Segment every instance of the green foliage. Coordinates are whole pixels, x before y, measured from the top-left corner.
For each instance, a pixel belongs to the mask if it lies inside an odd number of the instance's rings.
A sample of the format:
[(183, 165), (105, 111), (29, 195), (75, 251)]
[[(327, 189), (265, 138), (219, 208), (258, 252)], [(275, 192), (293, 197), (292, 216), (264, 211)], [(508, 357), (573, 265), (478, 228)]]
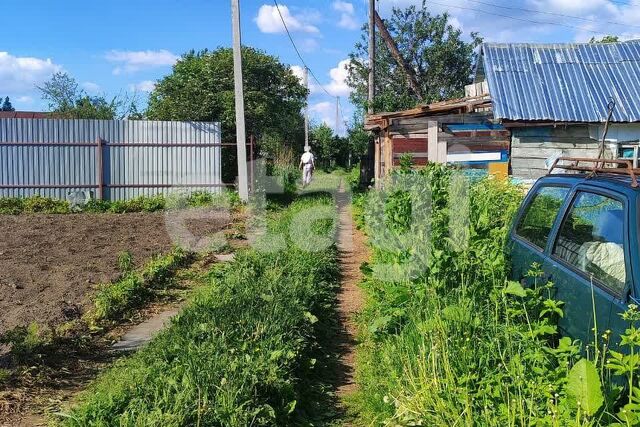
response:
[(620, 41), (618, 36), (610, 35), (605, 35), (607, 36), (603, 36), (601, 39), (597, 39), (593, 36), (589, 41), (589, 43), (615, 43)]
[[(140, 272), (130, 271), (130, 259), (125, 260), (128, 265), (120, 266), (123, 272), (127, 272), (121, 279), (114, 283), (103, 285), (94, 296), (94, 308), (87, 317), (94, 324), (99, 322), (119, 320), (153, 296), (155, 291), (165, 289), (170, 286), (175, 271), (189, 262), (192, 258), (191, 254), (177, 247), (170, 254), (152, 259)], [(119, 257), (119, 263), (124, 261), (125, 257)]]
[(580, 359), (572, 368), (567, 377), (567, 394), (570, 401), (577, 411), (583, 411), (585, 415), (590, 417), (596, 414), (605, 401), (602, 392), (599, 374), (596, 368), (592, 362), (585, 359)]
[(121, 95), (113, 97), (109, 102), (102, 96), (89, 96), (84, 90), (80, 89), (77, 81), (67, 73), (57, 72), (41, 86), (36, 87), (41, 91), (43, 101), (48, 103), (50, 109), (57, 117), (73, 119), (96, 119), (109, 120), (128, 117), (130, 113), (137, 112), (135, 99), (130, 99)]
[[(368, 276), (363, 285), (370, 298), (362, 318), (363, 343), (358, 353), (357, 374), (360, 390), (353, 404), (362, 425), (522, 425), (553, 426), (638, 425), (640, 421), (640, 328), (640, 311), (632, 304), (622, 317), (630, 323), (621, 340), (624, 353), (608, 349), (609, 331), (605, 332), (585, 359), (580, 342), (558, 336), (557, 321), (564, 316), (563, 302), (553, 299), (554, 284), (541, 282), (541, 265), (533, 265), (527, 276), (533, 280), (532, 288), (524, 288), (520, 283), (507, 280), (509, 265), (504, 249), (512, 217), (522, 198), (522, 191), (507, 182), (486, 178), (472, 183), (468, 193), (470, 198), (468, 245), (451, 244), (452, 236), (446, 225), (461, 212), (461, 202), (452, 196), (456, 174), (449, 168), (431, 165), (421, 172), (405, 170), (398, 174), (413, 177), (422, 174), (429, 177), (428, 191), (423, 192), (424, 182), (414, 181), (415, 188), (368, 194), (365, 214), (360, 214), (374, 248), (373, 261), (363, 269)], [(423, 271), (405, 280), (386, 280), (375, 274), (383, 264), (399, 269), (413, 256), (429, 253)], [(431, 199), (431, 220), (416, 222), (411, 220), (423, 198)], [(385, 213), (384, 219), (370, 213), (371, 208)], [(397, 232), (395, 237), (382, 231), (386, 227)], [(430, 236), (428, 244), (422, 244), (423, 236)], [(421, 197), (411, 199), (409, 191)], [(627, 383), (624, 390), (620, 385), (622, 379)]]
[[(196, 191), (188, 194), (173, 194), (167, 197), (161, 194), (153, 196), (141, 196), (125, 201), (115, 201), (91, 199), (82, 207), (81, 212), (94, 213), (121, 213), (154, 212), (172, 208), (179, 208), (213, 206), (219, 206), (231, 208), (235, 208), (241, 204), (237, 192), (227, 191), (219, 194), (203, 191)], [(15, 215), (25, 213), (38, 213), (61, 214), (73, 213), (67, 201), (37, 196), (32, 196), (25, 198), (0, 198), (0, 214), (8, 214)]]
[(5, 97), (3, 102), (1, 106), (0, 107), (0, 111), (15, 111), (15, 108), (13, 107), (11, 102), (8, 96), (6, 97)]
[(68, 202), (63, 200), (59, 200), (37, 196), (32, 196), (23, 200), (22, 208), (24, 213), (51, 213), (55, 214), (70, 213), (70, 206)]
[[(150, 96), (147, 114), (149, 118), (161, 120), (218, 121), (222, 123), (222, 134), (225, 142), (235, 142), (235, 117), (233, 67), (233, 54), (231, 48), (219, 48), (212, 51), (188, 52), (174, 65), (172, 73), (159, 81)], [(242, 47), (246, 122), (247, 134), (256, 136), (261, 147), (263, 143), (272, 155), (272, 145), (302, 148), (303, 119), (301, 112), (305, 102), (307, 91), (289, 68), (275, 57), (253, 48)], [(230, 161), (232, 157), (230, 152), (225, 161), (229, 160), (230, 169), (234, 170)]]
[(37, 323), (33, 322), (27, 326), (17, 327), (0, 335), (0, 345), (9, 346), (11, 358), (14, 364), (24, 364), (36, 362), (47, 349), (52, 342), (52, 336), (49, 330), (41, 328)]
[(6, 198), (0, 198), (0, 214), (5, 214), (16, 215), (24, 212), (24, 198), (4, 197)]
[[(483, 40), (475, 33), (469, 34), (470, 42), (466, 42), (462, 32), (451, 25), (449, 14), (433, 15), (429, 13), (428, 3), (423, 0), (421, 7), (413, 5), (403, 9), (394, 7), (390, 18), (385, 23), (401, 54), (415, 72), (426, 103), (463, 96), (464, 86), (469, 83), (476, 57), (475, 49)], [(414, 107), (420, 101), (408, 86), (405, 75), (392, 56), (383, 39), (377, 35), (376, 64), (376, 98), (374, 102), (374, 111), (395, 111)], [(353, 89), (351, 100), (362, 111), (366, 111), (368, 103), (367, 98), (368, 70), (367, 66), (368, 50), (368, 27), (363, 27), (362, 37), (350, 55), (351, 62), (347, 82)]]
[[(178, 317), (147, 346), (102, 374), (91, 388), (82, 395), (77, 405), (60, 420), (65, 425), (174, 425), (246, 426), (251, 425), (309, 425), (310, 410), (318, 401), (308, 395), (313, 386), (309, 379), (315, 372), (320, 338), (328, 332), (335, 316), (332, 309), (337, 283), (338, 270), (335, 246), (316, 252), (301, 251), (289, 240), (285, 250), (267, 253), (250, 250), (238, 253), (233, 263), (213, 269), (210, 274), (210, 283)], [(272, 230), (284, 230), (299, 215), (307, 215), (315, 209), (328, 205), (330, 199), (306, 198), (296, 202), (289, 208), (275, 213), (269, 221)], [(323, 223), (318, 230), (328, 234), (335, 232), (331, 224)]]
[(132, 255), (130, 251), (123, 251), (118, 254), (118, 258), (117, 260), (119, 270), (123, 276), (131, 272), (133, 268), (133, 259)]
[(315, 162), (317, 167), (320, 166), (326, 170), (335, 164), (343, 142), (341, 138), (334, 136), (333, 129), (323, 122), (321, 125), (316, 126), (311, 129), (310, 136), (312, 148), (316, 158)]

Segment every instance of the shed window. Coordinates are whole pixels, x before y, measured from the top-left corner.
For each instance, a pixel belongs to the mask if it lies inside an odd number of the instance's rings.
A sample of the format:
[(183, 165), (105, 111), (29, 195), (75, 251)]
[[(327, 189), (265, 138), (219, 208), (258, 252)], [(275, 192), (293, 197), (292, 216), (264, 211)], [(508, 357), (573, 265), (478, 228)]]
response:
[(539, 189), (527, 207), (517, 227), (516, 231), (517, 235), (521, 237), (542, 249), (546, 248), (547, 241), (552, 228), (559, 211), (563, 204), (570, 189), (564, 187), (550, 186), (546, 186)]

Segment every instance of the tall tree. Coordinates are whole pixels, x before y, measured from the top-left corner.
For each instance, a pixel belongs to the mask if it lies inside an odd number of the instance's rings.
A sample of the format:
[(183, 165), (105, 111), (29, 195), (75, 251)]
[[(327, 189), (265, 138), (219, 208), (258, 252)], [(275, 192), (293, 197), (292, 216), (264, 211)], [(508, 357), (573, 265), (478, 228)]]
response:
[(59, 117), (77, 119), (99, 119), (108, 120), (128, 117), (137, 111), (136, 106), (136, 99), (122, 94), (115, 96), (109, 101), (103, 96), (90, 96), (80, 88), (76, 80), (66, 73), (59, 72), (41, 86), (37, 86), (41, 93), (43, 98), (49, 105), (49, 109)]
[[(469, 41), (465, 41), (461, 30), (450, 24), (448, 14), (432, 15), (427, 10), (426, 1), (423, 0), (421, 7), (393, 8), (391, 17), (384, 21), (403, 58), (415, 72), (426, 103), (463, 96), (464, 86), (470, 82), (475, 62), (477, 58), (476, 48), (483, 40), (475, 33), (470, 33)], [(376, 40), (376, 97), (374, 101), (374, 111), (392, 111), (414, 107), (420, 101), (408, 86), (404, 70), (397, 64), (383, 40)], [(353, 89), (351, 100), (362, 111), (366, 111), (367, 103), (368, 63), (367, 56), (368, 26), (364, 26), (361, 40), (350, 55), (351, 60), (347, 82)]]
[[(235, 115), (232, 48), (219, 48), (212, 51), (205, 50), (198, 52), (192, 51), (186, 54), (174, 65), (172, 73), (159, 81), (150, 96), (147, 114), (151, 119), (171, 120), (218, 121), (222, 123), (223, 139), (229, 142), (235, 141)], [(303, 119), (301, 112), (306, 100), (307, 91), (290, 69), (276, 58), (256, 49), (244, 46), (242, 51), (243, 65), (246, 124), (247, 134), (252, 134), (256, 136), (261, 147), (272, 153), (276, 151), (274, 145), (282, 144), (302, 148)]]
[(4, 101), (1, 107), (0, 106), (0, 111), (15, 111), (15, 109), (12, 105), (8, 96), (6, 97), (5, 97)]

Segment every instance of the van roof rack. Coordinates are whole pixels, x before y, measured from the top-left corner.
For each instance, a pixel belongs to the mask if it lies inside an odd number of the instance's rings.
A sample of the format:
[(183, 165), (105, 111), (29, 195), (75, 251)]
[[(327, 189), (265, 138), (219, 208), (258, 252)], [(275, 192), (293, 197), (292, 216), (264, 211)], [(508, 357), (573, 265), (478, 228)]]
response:
[[(585, 172), (590, 172), (592, 176), (601, 173), (630, 176), (631, 180), (631, 186), (636, 189), (639, 185), (638, 184), (637, 176), (640, 175), (640, 169), (634, 168), (632, 159), (600, 159), (588, 158), (566, 157), (560, 157), (555, 160), (548, 173), (551, 174), (556, 169), (560, 169)], [(561, 161), (572, 162), (572, 164), (557, 164)], [(606, 164), (617, 165), (614, 167), (605, 167)], [(582, 165), (579, 163), (591, 163), (591, 165)]]

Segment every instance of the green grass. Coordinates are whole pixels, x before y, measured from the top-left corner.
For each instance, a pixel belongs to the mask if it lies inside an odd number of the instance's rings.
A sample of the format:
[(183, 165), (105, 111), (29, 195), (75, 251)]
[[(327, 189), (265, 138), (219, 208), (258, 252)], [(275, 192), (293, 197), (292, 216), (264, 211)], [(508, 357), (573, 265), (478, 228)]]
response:
[[(338, 273), (335, 245), (316, 252), (302, 251), (286, 236), (286, 248), (276, 252), (260, 252), (253, 249), (238, 253), (235, 262), (212, 270), (209, 285), (202, 289), (191, 304), (161, 333), (147, 346), (134, 355), (118, 363), (100, 377), (61, 420), (64, 425), (177, 426), (197, 425), (230, 426), (307, 424), (312, 417), (316, 399), (309, 397), (314, 388), (312, 378), (322, 377), (314, 370), (323, 365), (321, 343), (334, 319), (334, 301)], [(281, 210), (273, 212), (268, 222), (271, 232), (284, 232), (292, 222), (303, 220), (315, 210), (330, 203), (326, 196), (316, 197), (308, 196)], [(328, 237), (335, 233), (335, 222), (320, 219), (313, 227)]]
[(165, 256), (156, 257), (149, 262), (139, 271), (125, 271), (123, 277), (116, 282), (102, 285), (93, 298), (94, 308), (87, 316), (93, 323), (107, 321), (114, 321), (118, 320), (153, 297), (156, 292), (168, 288), (172, 283), (176, 270), (188, 264), (193, 258), (193, 254), (187, 252), (180, 248), (176, 248)]

